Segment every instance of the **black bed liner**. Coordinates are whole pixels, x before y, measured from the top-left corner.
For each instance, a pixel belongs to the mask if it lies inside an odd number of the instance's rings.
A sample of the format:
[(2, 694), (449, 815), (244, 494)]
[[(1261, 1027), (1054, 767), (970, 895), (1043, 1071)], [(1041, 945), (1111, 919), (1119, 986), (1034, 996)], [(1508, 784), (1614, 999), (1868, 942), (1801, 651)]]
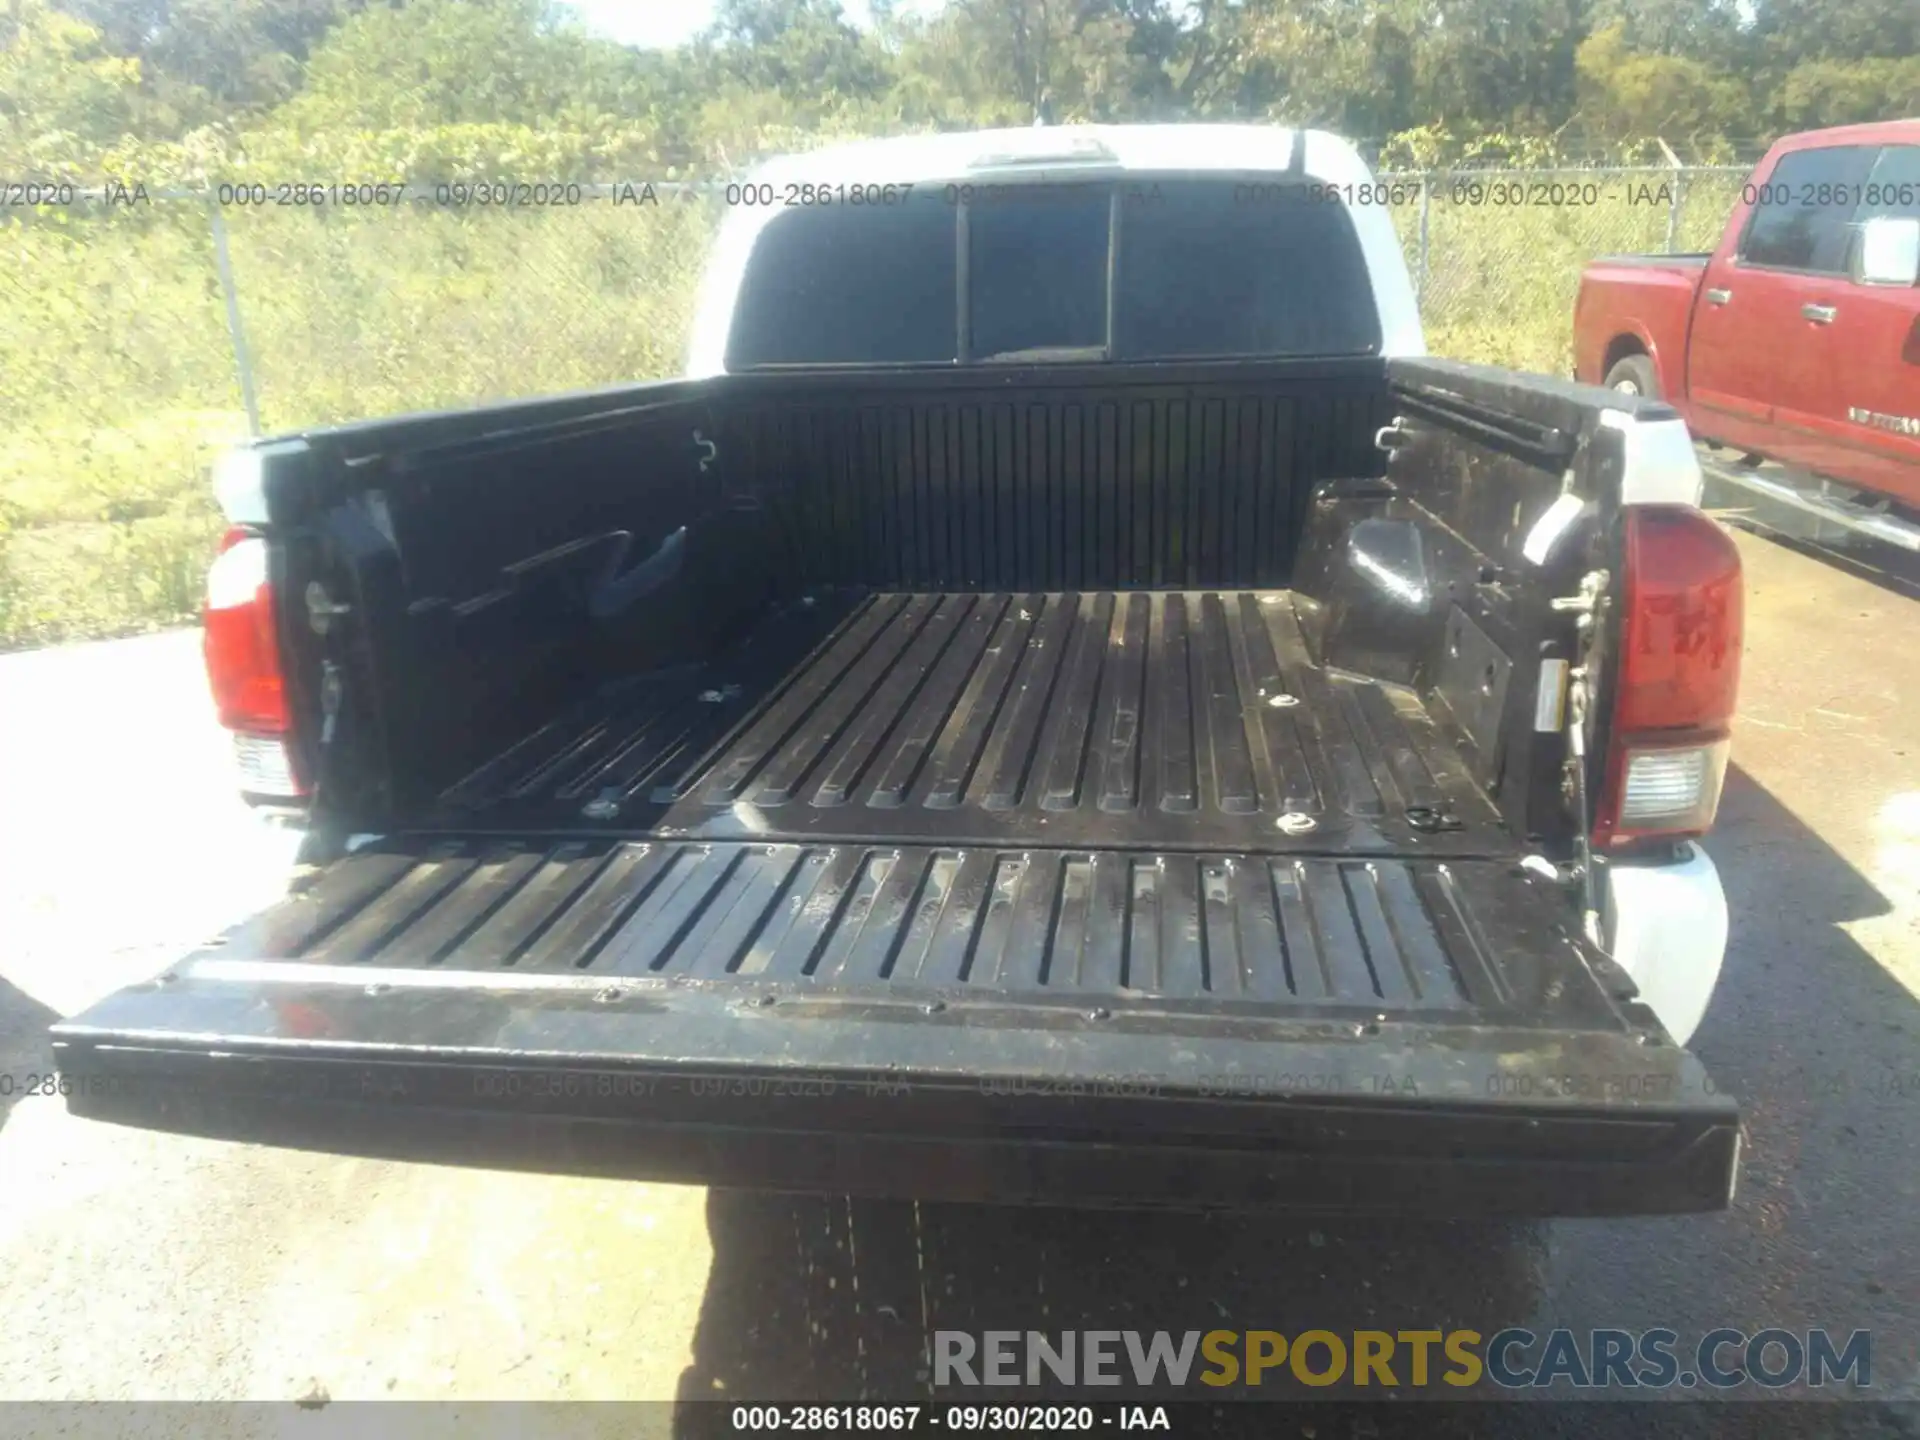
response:
[[(316, 855), (356, 830), (381, 829), (286, 899), (171, 967), (52, 1028), (72, 1111), (148, 1128), (403, 1159), (922, 1199), (1487, 1214), (1629, 1214), (1724, 1208), (1737, 1166), (1738, 1110), (1638, 1000), (1628, 976), (1585, 942), (1567, 889), (1517, 864), (1528, 831), (1567, 838), (1553, 747), (1532, 744), (1531, 690), (1586, 551), (1508, 573), (1533, 518), (1570, 492), (1608, 516), (1620, 448), (1589, 391), (1445, 362), (1318, 361), (735, 377), (323, 433), (264, 462), (286, 595), (327, 593), (354, 618), (336, 628), (281, 621), (299, 733), (319, 737)], [(1420, 543), (1427, 626), (1391, 564), (1369, 580), (1352, 572), (1364, 518)], [(1464, 650), (1442, 636), (1449, 605), (1479, 628)], [(1441, 702), (1389, 682), (1434, 668)], [(630, 676), (562, 715), (562, 699), (612, 676)], [(1377, 679), (1312, 664), (1328, 653)]]
[[(1608, 1214), (1721, 1209), (1738, 1154), (1737, 1110), (1637, 1001), (1629, 978), (1574, 933), (1564, 893), (1525, 871), (1444, 733), (1410, 693), (1310, 666), (1285, 593), (878, 596), (792, 607), (713, 665), (641, 680), (518, 744), (450, 794), (434, 824), (367, 843), (150, 985), (124, 990), (53, 1030), (75, 1113), (152, 1128), (357, 1154), (726, 1185), (963, 1200), (1491, 1214)], [(1432, 833), (1413, 822), (1414, 806), (1458, 826)]]
[(1480, 1023), (1623, 1031), (1631, 1026), (1557, 913), (1557, 899), (1500, 862), (1371, 861), (1164, 853), (593, 840), (525, 841), (401, 835), (336, 862), (314, 885), (230, 934), (212, 958), (515, 976), (594, 976), (627, 981), (793, 985), (798, 993), (936, 993), (970, 1001), (1108, 998), (1202, 1013), (1373, 1014), (1448, 1015)]
[(1638, 1004), (1624, 975), (1563, 930), (1557, 898), (1507, 865), (1060, 851), (941, 852), (893, 847), (565, 839), (508, 852), (496, 840), (393, 836), (169, 971), (54, 1027), (54, 1041), (75, 1113), (153, 1128), (375, 1156), (727, 1185), (964, 1200), (1478, 1214), (1611, 1214), (1721, 1209), (1738, 1156), (1737, 1110)]
[(364, 844), (152, 984), (123, 991), (53, 1030), (75, 1113), (154, 1128), (357, 1154), (756, 1187), (968, 1200), (1482, 1214), (1607, 1214), (1720, 1209), (1727, 1202), (1738, 1150), (1737, 1111), (1639, 1003), (1627, 976), (1574, 932), (1565, 894), (1527, 871), (1448, 732), (1411, 691), (1312, 666), (1287, 592), (821, 595), (776, 613), (713, 663), (637, 679), (527, 737), (449, 791), (429, 823)]
[(879, 594), (860, 599), (842, 619), (827, 600), (776, 615), (726, 657), (706, 666), (642, 680), (542, 729), (463, 781), (445, 797), (448, 828), (572, 827), (688, 837), (1225, 851), (1254, 854), (1506, 854), (1514, 847), (1453, 745), (1412, 691), (1312, 665), (1287, 591), (1026, 594)]

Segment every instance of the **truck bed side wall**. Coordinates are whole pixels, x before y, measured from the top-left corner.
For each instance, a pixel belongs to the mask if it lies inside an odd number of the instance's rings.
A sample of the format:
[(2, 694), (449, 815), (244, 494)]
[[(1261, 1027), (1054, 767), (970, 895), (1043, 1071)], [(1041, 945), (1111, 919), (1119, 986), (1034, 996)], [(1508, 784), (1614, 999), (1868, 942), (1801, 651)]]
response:
[(1577, 661), (1575, 622), (1552, 602), (1577, 594), (1584, 573), (1615, 568), (1629, 427), (1674, 418), (1665, 407), (1561, 381), (1430, 358), (1391, 362), (1395, 444), (1383, 483), (1325, 486), (1301, 535), (1296, 601), (1317, 659), (1328, 665), (1408, 685), (1446, 722), (1516, 839), (1563, 859), (1571, 854), (1576, 821), (1561, 786), (1567, 743), (1557, 728), (1559, 689), (1555, 676)]
[[(1519, 553), (1532, 526), (1572, 478), (1590, 496), (1582, 536), (1600, 522), (1609, 475), (1594, 392), (1439, 361), (1371, 362), (939, 373), (872, 372), (739, 376), (322, 433), (268, 485), (281, 534), (280, 593), (298, 595), (316, 577), (354, 606), (350, 622), (317, 638), (291, 605), (282, 621), (300, 673), (333, 660), (346, 682), (324, 789), (343, 825), (386, 829), (570, 700), (624, 676), (697, 661), (725, 645), (771, 606), (821, 588), (1030, 591), (1291, 587), (1302, 593), (1325, 662), (1440, 695), (1478, 754), (1483, 783), (1515, 800), (1517, 827), (1554, 828), (1542, 778), (1558, 758), (1534, 753), (1529, 724), (1552, 592), (1579, 572), (1581, 539), (1540, 568)], [(1373, 438), (1398, 413), (1409, 442), (1389, 465)], [(1396, 592), (1393, 566), (1418, 547), (1417, 596)]]

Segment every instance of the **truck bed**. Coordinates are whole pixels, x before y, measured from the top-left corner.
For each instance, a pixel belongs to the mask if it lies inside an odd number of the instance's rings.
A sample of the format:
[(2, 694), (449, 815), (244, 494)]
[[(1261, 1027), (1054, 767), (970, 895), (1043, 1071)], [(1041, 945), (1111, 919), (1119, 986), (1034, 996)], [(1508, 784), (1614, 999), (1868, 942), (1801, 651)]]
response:
[(1512, 842), (1451, 744), (1412, 692), (1311, 666), (1286, 592), (883, 595), (818, 600), (776, 613), (714, 664), (639, 679), (531, 735), (450, 792), (439, 824), (389, 837), (335, 862), (310, 889), (228, 938), (217, 960), (450, 974), (795, 987), (795, 994), (941, 995), (970, 1004), (1116, 1003), (1254, 1018), (1407, 1015), (1624, 1033), (1631, 1027), (1544, 896), (1512, 864)]
[[(55, 1029), (75, 1111), (110, 1120), (357, 1153), (752, 1185), (978, 1199), (1391, 1210), (1575, 1214), (1715, 1208), (1724, 1204), (1736, 1146), (1732, 1106), (1633, 1000), (1630, 980), (1567, 928), (1562, 896), (1524, 871), (1444, 730), (1409, 692), (1310, 666), (1287, 594), (1202, 592), (1014, 596), (885, 594), (793, 606), (712, 664), (639, 680), (536, 732), (452, 790), (436, 825), (379, 838), (148, 987), (135, 987)], [(1460, 826), (1431, 832), (1407, 818), (1420, 805)]]
[(446, 827), (608, 829), (680, 838), (933, 845), (1087, 847), (1111, 851), (1484, 856), (1510, 853), (1513, 844), (1450, 737), (1411, 690), (1311, 665), (1288, 592), (890, 594), (821, 598), (777, 613), (716, 663), (634, 681), (539, 729), (451, 789), (440, 817)]
[(1520, 865), (1522, 844), (1565, 859), (1576, 823), (1559, 785), (1561, 739), (1537, 732), (1532, 703), (1547, 655), (1564, 655), (1586, 540), (1537, 563), (1522, 543), (1568, 492), (1605, 506), (1620, 448), (1584, 391), (1440, 362), (1282, 362), (743, 376), (327, 432), (262, 462), (287, 593), (339, 602), (281, 629), (314, 785), (315, 854), (358, 836), (283, 902), (52, 1031), (74, 1112), (140, 1126), (358, 1154), (781, 1189), (1009, 1202), (1533, 1214), (1659, 1213), (1724, 1207), (1738, 1155), (1738, 1113), (1583, 931), (1571, 890)]

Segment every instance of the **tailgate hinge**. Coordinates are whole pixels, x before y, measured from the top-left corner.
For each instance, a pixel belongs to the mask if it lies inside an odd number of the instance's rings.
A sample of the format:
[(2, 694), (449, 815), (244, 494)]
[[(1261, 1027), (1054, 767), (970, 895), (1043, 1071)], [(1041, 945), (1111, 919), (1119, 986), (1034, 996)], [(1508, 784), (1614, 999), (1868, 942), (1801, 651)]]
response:
[(1604, 950), (1599, 904), (1598, 883), (1590, 833), (1592, 821), (1586, 783), (1587, 769), (1587, 725), (1590, 699), (1588, 667), (1583, 665), (1573, 669), (1569, 674), (1567, 723), (1568, 749), (1567, 773), (1578, 826), (1576, 874), (1581, 889), (1582, 927), (1587, 939), (1597, 947)]
[(331, 658), (323, 659), (320, 692), (322, 723), (319, 742), (323, 749), (332, 746), (343, 696), (344, 684), (339, 665)]
[(1582, 928), (1588, 941), (1604, 950), (1598, 879), (1591, 838), (1591, 799), (1587, 788), (1589, 726), (1593, 701), (1594, 661), (1600, 618), (1611, 580), (1609, 571), (1597, 568), (1584, 573), (1575, 595), (1552, 598), (1552, 610), (1576, 616), (1578, 663), (1567, 672), (1565, 730), (1568, 742), (1565, 776), (1567, 796), (1576, 817), (1577, 830), (1575, 875), (1581, 890)]

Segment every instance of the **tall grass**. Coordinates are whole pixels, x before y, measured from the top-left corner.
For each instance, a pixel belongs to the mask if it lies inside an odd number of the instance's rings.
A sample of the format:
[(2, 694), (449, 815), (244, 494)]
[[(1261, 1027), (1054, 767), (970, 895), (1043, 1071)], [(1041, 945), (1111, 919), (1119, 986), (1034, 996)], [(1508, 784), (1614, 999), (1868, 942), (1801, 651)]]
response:
[[(211, 454), (247, 431), (207, 208), (196, 202), (162, 202), (145, 209), (14, 215), (0, 226), (0, 486), (0, 649), (127, 632), (190, 620), (221, 523), (206, 480)], [(596, 204), (548, 210), (224, 210), (223, 216), (264, 429), (276, 432), (359, 417), (672, 375), (681, 365), (699, 267), (719, 215), (710, 204), (672, 201), (656, 208)], [(1597, 205), (1519, 206), (1453, 201), (1446, 185), (1429, 201), (1422, 305), (1434, 353), (1565, 376), (1572, 305), (1581, 266), (1596, 254), (1662, 247), (1668, 219), (1664, 205), (1629, 203), (1617, 177)], [(1738, 180), (1689, 195), (1677, 247), (1710, 246)], [(1420, 207), (1397, 205), (1393, 219), (1418, 270)]]
[[(206, 478), (213, 453), (246, 434), (247, 424), (206, 209), (174, 202), (147, 212), (97, 212), (0, 222), (0, 305), (11, 319), (0, 331), (0, 649), (135, 631), (191, 619), (221, 522)], [(553, 211), (224, 211), (232, 267), (264, 430), (281, 431), (361, 417), (671, 375), (680, 365), (701, 258), (716, 218), (704, 204), (651, 209), (605, 206)]]

